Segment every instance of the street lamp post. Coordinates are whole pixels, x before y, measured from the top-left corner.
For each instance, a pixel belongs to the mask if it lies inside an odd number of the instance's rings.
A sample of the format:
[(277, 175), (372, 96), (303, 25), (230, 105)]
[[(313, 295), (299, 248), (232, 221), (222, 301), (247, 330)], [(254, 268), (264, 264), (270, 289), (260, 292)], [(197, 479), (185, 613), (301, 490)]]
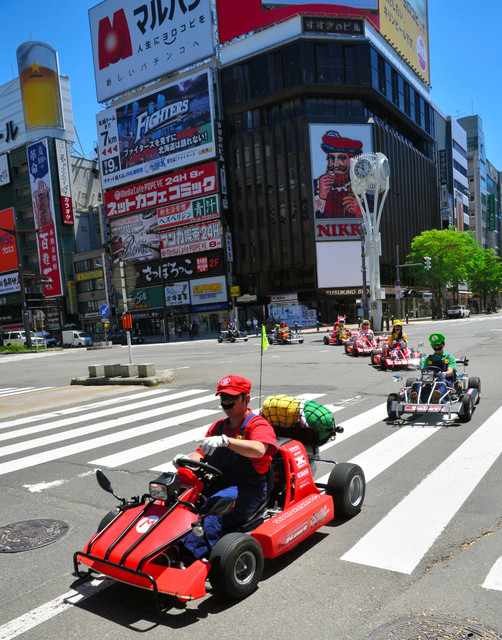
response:
[(390, 168), (388, 160), (384, 154), (380, 153), (361, 154), (350, 161), (351, 186), (359, 204), (364, 221), (369, 266), (371, 313), (374, 328), (380, 328), (382, 320), (382, 293), (380, 283), (380, 260), (381, 250), (380, 223), (382, 211), (389, 189)]

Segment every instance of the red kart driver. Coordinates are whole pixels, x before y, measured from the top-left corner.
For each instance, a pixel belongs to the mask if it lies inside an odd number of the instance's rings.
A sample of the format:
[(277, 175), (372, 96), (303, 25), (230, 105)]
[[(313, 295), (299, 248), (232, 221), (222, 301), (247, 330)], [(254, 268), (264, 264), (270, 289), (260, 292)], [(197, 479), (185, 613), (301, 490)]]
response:
[(363, 345), (369, 345), (373, 342), (374, 338), (374, 334), (370, 326), (370, 321), (366, 319), (361, 323), (361, 328), (357, 335), (357, 340), (360, 340)]
[[(222, 379), (218, 384), (216, 394), (220, 396), (221, 406), (227, 417), (216, 422), (210, 427), (199, 448), (188, 457), (194, 460), (206, 462), (222, 471), (223, 477), (214, 479), (211, 484), (209, 496), (230, 496), (236, 499), (234, 509), (226, 516), (208, 515), (204, 521), (204, 528), (211, 544), (214, 545), (223, 534), (224, 529), (242, 521), (256, 510), (266, 497), (267, 481), (267, 473), (273, 457), (277, 450), (277, 439), (274, 431), (269, 422), (249, 409), (251, 382), (243, 377), (231, 375)], [(204, 538), (190, 533), (183, 541), (184, 547), (196, 558), (200, 558), (208, 551)], [(177, 458), (186, 456), (179, 454), (173, 460), (173, 465), (177, 467)]]
[(289, 329), (285, 321), (281, 321), (279, 329), (279, 337), (280, 339), (284, 339), (288, 337), (289, 335)]

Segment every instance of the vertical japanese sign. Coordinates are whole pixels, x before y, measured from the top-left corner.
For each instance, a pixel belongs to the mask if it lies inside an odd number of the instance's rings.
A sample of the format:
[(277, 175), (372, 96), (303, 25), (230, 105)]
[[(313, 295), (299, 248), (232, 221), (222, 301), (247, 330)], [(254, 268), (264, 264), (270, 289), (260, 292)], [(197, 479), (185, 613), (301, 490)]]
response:
[(73, 209), (71, 193), (70, 170), (67, 147), (67, 143), (64, 141), (59, 139), (55, 139), (56, 154), (60, 189), (62, 213), (62, 220), (63, 224), (73, 225), (74, 223)]
[(53, 283), (44, 285), (44, 293), (46, 297), (58, 296), (62, 295), (61, 271), (57, 238), (57, 230), (55, 222), (53, 194), (47, 140), (45, 139), (27, 146), (27, 151), (33, 209), (37, 236), (40, 271), (42, 277), (51, 278)]
[(8, 158), (7, 154), (0, 154), (0, 187), (10, 183), (10, 175), (9, 171)]
[[(14, 219), (14, 208), (8, 208), (0, 212), (0, 273), (2, 273), (14, 270), (18, 268), (18, 260), (16, 243), (16, 239), (14, 233), (15, 228)], [(8, 233), (8, 229), (12, 229), (13, 233)]]

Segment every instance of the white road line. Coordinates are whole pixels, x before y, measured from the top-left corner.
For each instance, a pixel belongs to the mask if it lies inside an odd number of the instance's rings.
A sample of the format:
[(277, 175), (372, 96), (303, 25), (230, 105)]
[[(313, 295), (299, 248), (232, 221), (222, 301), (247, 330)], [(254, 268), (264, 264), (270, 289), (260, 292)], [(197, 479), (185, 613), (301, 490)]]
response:
[(50, 352), (46, 353), (42, 352), (35, 353), (24, 353), (19, 355), (5, 356), (0, 356), (0, 366), (6, 363), (13, 362), (21, 362), (25, 360), (36, 358), (41, 358), (51, 356), (61, 355), (62, 352)]
[(386, 402), (342, 423), (339, 426), (344, 428), (344, 433), (336, 433), (336, 440), (333, 442), (329, 442), (323, 445), (319, 448), (321, 452), (337, 445), (347, 439), (368, 428), (374, 424), (387, 418), (386, 407)]
[[(114, 407), (95, 412), (88, 412), (78, 416), (51, 421), (43, 425), (37, 425), (4, 433), (0, 433), (0, 442), (27, 436), (32, 434), (71, 426), (81, 422), (89, 422), (94, 420), (98, 420), (110, 415), (115, 415), (138, 410), (157, 404), (165, 403), (170, 401), (187, 397), (201, 392), (204, 390), (194, 389), (163, 397), (150, 398), (147, 400), (130, 405), (124, 404), (119, 407)], [(138, 412), (140, 418), (154, 417), (168, 411), (176, 410), (181, 405), (173, 404), (174, 409), (167, 409), (163, 407), (154, 410)], [(111, 422), (111, 426), (115, 426), (115, 421), (127, 421), (127, 415), (120, 418), (116, 417)], [(105, 421), (96, 427), (97, 430), (101, 429), (103, 424), (109, 424), (111, 421)], [(214, 394), (210, 396), (205, 396), (206, 400), (202, 401), (215, 400)]]
[(89, 583), (85, 583), (75, 590), (72, 590), (38, 607), (0, 627), (0, 640), (10, 640), (46, 621), (89, 597), (94, 595), (113, 584), (115, 582), (108, 578), (97, 578)]
[(208, 424), (188, 431), (164, 438), (142, 445), (91, 461), (87, 464), (99, 466), (105, 466), (111, 468), (116, 468), (133, 461), (153, 455), (190, 442), (194, 443), (193, 450), (196, 449), (195, 441), (200, 441), (205, 435), (212, 422)]
[(4, 397), (18, 395), (27, 393), (31, 392), (35, 392), (54, 388), (55, 387), (48, 386), (46, 387), (36, 387), (24, 388), (16, 389), (15, 391), (11, 391), (7, 393), (3, 391), (0, 391), (0, 397)]
[(429, 548), (480, 481), (502, 451), (502, 431), (500, 427), (502, 408), (500, 408), (468, 438), (442, 463), (343, 556), (342, 560), (381, 568), (402, 573), (411, 574)]
[(9, 421), (1, 424), (0, 429), (10, 428), (30, 423), (57, 418), (65, 415), (69, 415), (102, 407), (108, 407), (111, 405), (122, 403), (132, 400), (140, 399), (147, 396), (153, 396), (159, 394), (166, 394), (170, 393), (170, 389), (159, 388), (161, 389), (151, 389), (147, 391), (134, 393), (112, 398), (98, 402), (89, 404), (76, 406), (45, 413), (38, 414)]
[[(120, 427), (131, 419), (130, 416), (122, 416), (98, 423), (88, 424), (84, 426), (53, 434), (0, 447), (0, 457), (16, 454), (20, 452), (57, 443), (63, 441), (93, 434), (100, 431), (108, 430), (115, 427)], [(137, 414), (134, 421), (141, 420), (145, 420), (177, 411), (185, 409), (208, 402), (215, 401), (214, 394), (208, 395), (164, 406), (149, 411), (145, 411)], [(149, 433), (151, 425), (149, 424), (143, 426), (144, 433)], [(215, 414), (216, 410), (210, 412)]]
[(500, 557), (495, 563), (482, 585), (483, 588), (502, 591), (502, 557)]
[[(439, 431), (441, 427), (428, 427), (424, 428), (406, 427), (402, 427), (399, 431), (389, 436), (350, 460), (351, 463), (357, 464), (363, 469), (366, 481), (367, 483), (388, 468), (426, 440)], [(319, 479), (318, 482), (326, 483), (329, 477), (329, 473)]]
[(42, 464), (48, 462), (68, 456), (75, 455), (93, 449), (113, 444), (119, 441), (144, 435), (151, 432), (177, 425), (182, 420), (195, 420), (207, 417), (217, 412), (214, 410), (208, 410), (200, 409), (196, 411), (145, 425), (140, 426), (84, 441), (16, 459), (0, 464), (0, 475), (4, 475), (11, 472)]

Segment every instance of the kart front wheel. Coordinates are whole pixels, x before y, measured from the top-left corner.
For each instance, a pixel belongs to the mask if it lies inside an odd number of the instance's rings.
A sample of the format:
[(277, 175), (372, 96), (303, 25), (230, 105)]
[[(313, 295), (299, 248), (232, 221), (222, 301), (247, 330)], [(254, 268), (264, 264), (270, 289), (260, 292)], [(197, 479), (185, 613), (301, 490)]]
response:
[(462, 423), (466, 423), (470, 421), (472, 417), (473, 411), (473, 404), (472, 399), (470, 395), (467, 395), (462, 398), (462, 404), (461, 413), (459, 413), (459, 421)]
[(261, 546), (256, 539), (244, 534), (235, 532), (223, 536), (212, 549), (209, 560), (211, 565), (209, 580), (215, 592), (228, 599), (237, 600), (247, 597), (255, 590), (263, 572), (264, 558)]
[(478, 390), (476, 401), (476, 404), (478, 404), (480, 400), (481, 382), (479, 377), (469, 377), (468, 382), (468, 387), (470, 388), (474, 388)]
[(352, 517), (356, 515), (360, 512), (364, 499), (366, 486), (364, 473), (358, 465), (344, 462), (336, 465), (332, 470), (329, 476), (327, 484), (326, 491), (333, 499), (335, 512), (335, 516), (340, 515), (346, 517)]
[(97, 531), (100, 532), (108, 526), (112, 520), (114, 520), (118, 513), (116, 510), (108, 512), (104, 517), (103, 517), (98, 526)]
[(220, 343), (220, 345), (223, 341), (222, 337), (218, 337), (218, 343)]

